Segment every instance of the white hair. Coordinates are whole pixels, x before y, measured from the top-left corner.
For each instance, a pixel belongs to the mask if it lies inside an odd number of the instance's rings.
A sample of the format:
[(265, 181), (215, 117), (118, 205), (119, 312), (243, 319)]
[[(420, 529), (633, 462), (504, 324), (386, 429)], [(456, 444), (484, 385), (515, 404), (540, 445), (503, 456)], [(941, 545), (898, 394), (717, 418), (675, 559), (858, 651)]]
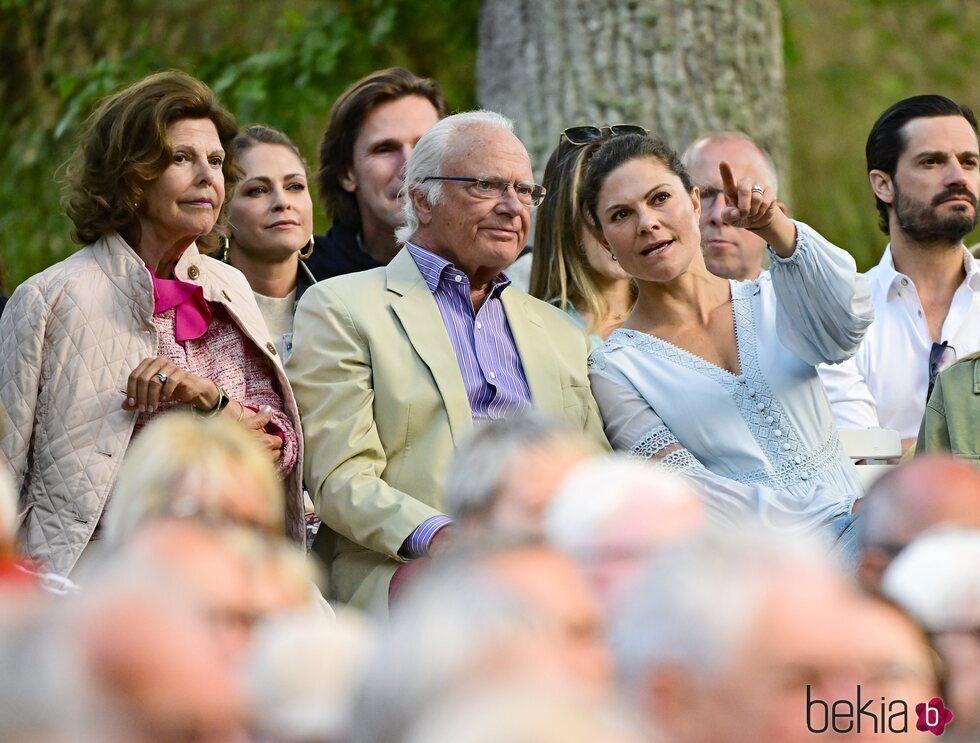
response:
[(884, 574), (881, 588), (884, 594), (903, 607), (929, 631), (938, 632), (964, 626), (974, 627), (980, 624), (980, 529), (943, 528), (928, 533), (915, 540), (896, 557)]
[(457, 449), (445, 478), (443, 505), (445, 513), (456, 521), (488, 514), (506, 476), (518, 462), (519, 458), (530, 449), (552, 445), (558, 450), (579, 444), (583, 452), (592, 449), (591, 442), (565, 423), (540, 412), (529, 411), (507, 418), (489, 422), (477, 428)]
[(399, 244), (409, 241), (419, 228), (420, 224), (411, 196), (413, 192), (423, 194), (429, 206), (437, 204), (441, 198), (441, 181), (421, 182), (428, 176), (442, 175), (441, 168), (447, 152), (457, 137), (466, 129), (477, 127), (498, 127), (512, 133), (514, 129), (513, 122), (501, 114), (487, 110), (477, 110), (452, 115), (440, 120), (419, 139), (406, 164), (401, 195), (403, 199), (403, 224), (394, 233)]
[(548, 540), (561, 549), (577, 557), (588, 559), (594, 554), (604, 525), (626, 505), (635, 502), (647, 502), (663, 506), (666, 510), (688, 506), (696, 508), (701, 504), (697, 492), (690, 482), (680, 476), (650, 463), (622, 455), (613, 454), (598, 459), (587, 461), (575, 468), (563, 482), (556, 495), (545, 512), (544, 527)]
[(592, 743), (596, 741), (616, 741), (620, 743), (651, 741), (650, 734), (636, 718), (633, 711), (617, 704), (587, 696), (558, 684), (544, 685), (518, 681), (505, 684), (472, 684), (456, 690), (446, 698), (438, 700), (402, 740), (406, 743), (549, 743)]
[(822, 544), (776, 532), (758, 525), (743, 524), (738, 530), (713, 531), (658, 551), (648, 563), (630, 598), (612, 625), (612, 645), (618, 673), (627, 690), (639, 695), (650, 671), (659, 667), (679, 667), (697, 678), (713, 678), (728, 668), (739, 645), (758, 615), (772, 583), (774, 571), (801, 568), (825, 570), (835, 574), (836, 568), (828, 559)]
[(538, 627), (539, 621), (528, 603), (472, 567), (467, 559), (451, 558), (449, 563), (435, 564), (413, 584), (395, 608), (377, 651), (369, 661), (355, 700), (353, 718), (358, 721), (350, 733), (349, 743), (387, 743), (398, 740), (432, 702), (444, 697), (471, 673), (475, 664), (507, 647), (522, 630)]
[(309, 612), (293, 613), (268, 618), (258, 627), (245, 664), (245, 683), (251, 697), (256, 728), (273, 739), (294, 740), (346, 740), (353, 723), (351, 712), (355, 690), (364, 666), (375, 644), (375, 627), (363, 616), (351, 609), (340, 611), (333, 622)]

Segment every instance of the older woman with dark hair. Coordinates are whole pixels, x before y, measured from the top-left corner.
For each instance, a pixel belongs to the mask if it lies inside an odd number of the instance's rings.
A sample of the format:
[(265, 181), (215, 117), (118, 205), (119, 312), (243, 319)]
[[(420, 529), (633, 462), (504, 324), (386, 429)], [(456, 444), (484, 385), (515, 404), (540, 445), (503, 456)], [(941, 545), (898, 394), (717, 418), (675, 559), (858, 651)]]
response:
[(221, 215), (227, 186), (233, 186), (238, 172), (230, 149), (238, 127), (205, 84), (181, 72), (163, 72), (150, 76), (105, 99), (90, 117), (67, 171), (67, 213), (74, 226), (73, 237), (85, 247), (66, 260), (29, 279), (15, 291), (0, 322), (0, 402), (7, 411), (10, 424), (0, 443), (19, 487), (21, 536), (26, 552), (59, 573), (68, 574), (97, 532), (127, 447), (152, 416), (174, 408), (227, 417), (249, 429), (276, 463), (279, 477), (286, 481), (285, 527), (292, 537), (302, 539), (301, 452), (298, 412), (273, 343), (245, 279), (238, 271), (198, 252)]

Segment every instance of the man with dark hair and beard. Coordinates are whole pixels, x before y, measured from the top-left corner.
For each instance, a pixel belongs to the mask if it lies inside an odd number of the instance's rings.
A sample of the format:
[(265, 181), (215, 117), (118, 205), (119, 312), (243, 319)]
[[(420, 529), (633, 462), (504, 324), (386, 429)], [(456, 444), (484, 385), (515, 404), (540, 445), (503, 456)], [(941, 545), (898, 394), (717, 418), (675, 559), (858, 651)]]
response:
[(920, 95), (898, 102), (885, 111), (874, 124), (866, 145), (867, 167), (879, 214), (879, 226), (891, 239), (879, 264), (866, 273), (875, 309), (875, 318), (855, 356), (841, 365), (820, 367), (839, 428), (888, 428), (900, 431), (904, 450), (915, 441), (928, 396), (938, 372), (957, 359), (980, 350), (980, 267), (964, 246), (963, 239), (977, 224), (977, 204), (980, 191), (980, 162), (977, 121), (971, 109), (938, 95)]

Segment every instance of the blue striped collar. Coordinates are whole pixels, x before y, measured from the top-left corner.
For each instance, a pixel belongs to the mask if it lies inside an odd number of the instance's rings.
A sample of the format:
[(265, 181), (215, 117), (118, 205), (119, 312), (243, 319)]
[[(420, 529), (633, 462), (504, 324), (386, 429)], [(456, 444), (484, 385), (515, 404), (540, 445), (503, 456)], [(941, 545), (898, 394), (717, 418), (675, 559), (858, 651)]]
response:
[[(412, 256), (423, 278), (431, 292), (435, 293), (441, 281), (457, 281), (456, 276), (462, 277), (458, 281), (465, 281), (468, 285), (469, 280), (465, 273), (456, 267), (452, 262), (445, 259), (420, 246), (406, 241), (405, 246)], [(492, 281), (491, 293), (498, 293), (511, 284), (511, 280), (502, 271)]]

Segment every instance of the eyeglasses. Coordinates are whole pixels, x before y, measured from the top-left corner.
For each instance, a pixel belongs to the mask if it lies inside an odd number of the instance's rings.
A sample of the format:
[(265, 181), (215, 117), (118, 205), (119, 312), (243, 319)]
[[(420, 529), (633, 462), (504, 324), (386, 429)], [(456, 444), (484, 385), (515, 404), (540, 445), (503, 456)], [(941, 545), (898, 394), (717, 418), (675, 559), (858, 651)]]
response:
[(929, 375), (927, 398), (930, 397), (938, 375), (955, 361), (957, 357), (955, 348), (948, 343), (948, 340), (941, 343), (933, 343), (929, 355), (929, 363), (928, 367)]
[(582, 146), (602, 139), (606, 137), (613, 137), (628, 134), (647, 135), (649, 130), (639, 125), (619, 124), (621, 125), (599, 126), (590, 125), (570, 127), (565, 129), (559, 136), (559, 145), (564, 137), (571, 145)]
[(709, 211), (714, 207), (716, 200), (721, 196), (724, 202), (724, 190), (716, 187), (704, 185), (705, 186), (699, 186), (700, 200), (702, 212)]
[(518, 200), (527, 206), (536, 207), (542, 202), (547, 192), (544, 187), (532, 183), (520, 182), (513, 183), (501, 180), (469, 177), (428, 176), (421, 179), (421, 183), (431, 180), (435, 180), (461, 182), (470, 184), (469, 191), (475, 196), (482, 199), (490, 199), (503, 198), (509, 187), (513, 189)]

